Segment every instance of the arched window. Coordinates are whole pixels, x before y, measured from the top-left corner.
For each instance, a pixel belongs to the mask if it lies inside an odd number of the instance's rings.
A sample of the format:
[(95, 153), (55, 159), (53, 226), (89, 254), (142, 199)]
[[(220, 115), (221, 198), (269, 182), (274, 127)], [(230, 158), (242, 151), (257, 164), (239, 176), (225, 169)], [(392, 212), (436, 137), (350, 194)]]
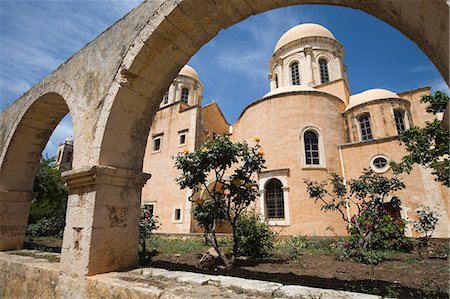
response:
[(327, 60), (322, 58), (322, 59), (319, 60), (320, 72), (321, 83), (324, 83), (329, 82), (328, 61), (327, 63)]
[(394, 110), (394, 116), (397, 133), (400, 134), (406, 129), (405, 124), (404, 111), (400, 110)]
[(308, 165), (319, 165), (320, 163), (319, 150), (319, 142), (317, 134), (314, 132), (309, 130), (304, 133), (305, 158), (305, 163)]
[(275, 84), (275, 88), (278, 88), (279, 86), (278, 79), (278, 75), (275, 75), (274, 80)]
[(367, 112), (366, 114), (361, 115), (358, 119), (360, 127), (361, 133), (361, 139), (362, 141), (371, 140), (373, 139), (370, 122), (370, 116)]
[(189, 93), (189, 89), (185, 87), (183, 89), (182, 87), (181, 96), (181, 101), (187, 103), (188, 101)]
[(299, 64), (297, 63), (299, 62), (295, 62), (290, 65), (291, 72), (291, 77), (292, 85), (300, 85), (299, 65)]
[(266, 192), (265, 196), (266, 206), (266, 219), (285, 219), (284, 202), (282, 183), (277, 179), (270, 179), (266, 185)]

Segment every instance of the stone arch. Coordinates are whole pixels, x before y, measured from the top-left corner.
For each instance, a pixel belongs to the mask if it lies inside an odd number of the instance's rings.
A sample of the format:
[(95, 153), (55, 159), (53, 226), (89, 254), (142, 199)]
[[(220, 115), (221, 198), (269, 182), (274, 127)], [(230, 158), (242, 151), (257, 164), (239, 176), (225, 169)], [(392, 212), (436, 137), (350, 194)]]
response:
[[(85, 96), (90, 105), (79, 109), (79, 117), (86, 121), (86, 132), (83, 136), (87, 155), (81, 164), (87, 168), (74, 169), (67, 177), (71, 192), (68, 200), (80, 206), (76, 215), (69, 214), (69, 223), (66, 228), (62, 256), (61, 272), (69, 277), (82, 276), (122, 269), (136, 265), (137, 257), (138, 231), (137, 227), (140, 202), (140, 189), (149, 176), (142, 173), (143, 158), (150, 126), (165, 91), (181, 68), (197, 51), (220, 31), (249, 17), (272, 9), (298, 4), (325, 4), (338, 5), (361, 10), (386, 22), (400, 31), (418, 45), (436, 66), (448, 83), (449, 12), (448, 7), (442, 0), (416, 0), (414, 7), (407, 1), (376, 0), (280, 0), (276, 1), (244, 0), (217, 1), (213, 0), (148, 0), (135, 9), (142, 14), (131, 13), (103, 34), (93, 43), (83, 49), (49, 77), (49, 81), (66, 76), (69, 83), (76, 77), (81, 84), (75, 84), (77, 97)], [(93, 94), (82, 85), (94, 79), (100, 88)], [(108, 60), (102, 53), (109, 45), (113, 51)], [(23, 108), (19, 104), (11, 109), (11, 116)], [(13, 145), (0, 140), (2, 150)], [(94, 71), (95, 61), (99, 63), (103, 72)], [(2, 122), (9, 115), (2, 113)], [(148, 16), (146, 22), (139, 16)], [(4, 200), (6, 191), (0, 194)], [(85, 75), (90, 71), (92, 76)], [(0, 160), (3, 168), (4, 160)]]
[[(52, 92), (50, 87), (46, 86), (42, 91), (41, 95), (33, 101), (30, 101), (28, 106), (23, 108), (17, 119), (13, 123), (5, 142), (8, 145), (3, 148), (0, 164), (0, 228), (3, 232), (0, 236), (0, 250), (19, 248), (23, 245), (31, 201), (33, 197), (33, 184), (39, 162), (41, 158), (41, 154), (51, 135), (58, 124), (69, 111), (68, 103), (62, 95), (56, 92)], [(58, 90), (70, 97), (70, 87), (66, 86)]]

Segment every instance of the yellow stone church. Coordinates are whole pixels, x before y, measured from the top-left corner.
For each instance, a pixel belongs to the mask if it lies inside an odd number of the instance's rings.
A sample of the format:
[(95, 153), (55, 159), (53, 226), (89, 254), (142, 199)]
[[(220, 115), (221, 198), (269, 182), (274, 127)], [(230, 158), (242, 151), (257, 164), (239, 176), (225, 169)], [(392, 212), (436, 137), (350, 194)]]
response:
[[(372, 168), (376, 173), (392, 176), (388, 161), (399, 161), (407, 153), (398, 140), (398, 134), (412, 126), (422, 126), (434, 116), (425, 112), (425, 106), (419, 102), (422, 96), (430, 93), (429, 87), (398, 93), (383, 89), (372, 89), (356, 94), (350, 95), (344, 61), (344, 48), (328, 29), (318, 24), (302, 24), (292, 28), (282, 35), (275, 47), (269, 62), (269, 77), (270, 91), (258, 100), (245, 107), (236, 123), (229, 125), (216, 102), (202, 106), (202, 94), (203, 86), (197, 73), (191, 66), (185, 66), (171, 84), (161, 103), (150, 132), (144, 162), (144, 172), (153, 174), (142, 190), (142, 205), (149, 207), (163, 225), (158, 232), (169, 233), (191, 233), (200, 231), (192, 217), (191, 211), (193, 203), (189, 200), (192, 190), (180, 190), (174, 179), (181, 174), (174, 166), (173, 156), (185, 149), (192, 151), (206, 141), (207, 135), (211, 133), (230, 134), (233, 141), (254, 145), (253, 135), (259, 136), (266, 155), (266, 169), (258, 175), (260, 198), (253, 206), (279, 234), (325, 236), (334, 234), (327, 227), (334, 227), (334, 233), (346, 234), (345, 225), (338, 213), (325, 212), (308, 196), (304, 179), (308, 178), (317, 181), (327, 180), (330, 171), (338, 173), (346, 180), (359, 177), (364, 168)], [(421, 204), (433, 207), (442, 216), (434, 237), (449, 237), (447, 212), (449, 207), (448, 189), (435, 181), (429, 170), (416, 166), (410, 175), (401, 175), (407, 188), (396, 193), (403, 203), (403, 209), (397, 212), (404, 219), (414, 219), (414, 212)], [(412, 227), (408, 226), (406, 234), (413, 237)], [(356, 212), (351, 205), (347, 212), (352, 215)]]

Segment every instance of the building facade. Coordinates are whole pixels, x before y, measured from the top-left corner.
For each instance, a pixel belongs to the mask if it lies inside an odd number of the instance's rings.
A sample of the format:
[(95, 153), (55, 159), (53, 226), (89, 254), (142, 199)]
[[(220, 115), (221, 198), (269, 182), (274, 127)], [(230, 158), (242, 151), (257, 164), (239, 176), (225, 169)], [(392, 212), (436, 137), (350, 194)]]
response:
[[(288, 235), (294, 234), (323, 236), (346, 233), (345, 225), (338, 213), (326, 212), (308, 196), (304, 179), (319, 181), (327, 180), (332, 170), (347, 179), (359, 177), (364, 168), (371, 168), (377, 173), (392, 176), (388, 161), (399, 161), (407, 152), (399, 143), (398, 134), (412, 126), (423, 126), (435, 116), (425, 112), (425, 105), (420, 103), (420, 97), (430, 93), (429, 87), (422, 88), (397, 94), (386, 89), (371, 89), (351, 96), (348, 86), (343, 47), (329, 30), (319, 24), (301, 24), (287, 31), (279, 40), (269, 61), (269, 76), (270, 92), (246, 107), (235, 124), (229, 125), (215, 102), (202, 107), (202, 85), (198, 75), (191, 67), (185, 66), (170, 86), (161, 104), (152, 126), (144, 160), (144, 172), (154, 174), (144, 187), (142, 193), (142, 204), (151, 209), (159, 218), (162, 225), (159, 232), (170, 233), (185, 233), (200, 232), (191, 215), (192, 203), (190, 190), (180, 190), (174, 179), (181, 174), (174, 167), (173, 156), (184, 150), (192, 151), (203, 143), (210, 133), (230, 133), (233, 141), (244, 142), (254, 145), (253, 136), (259, 136), (266, 155), (266, 169), (258, 175), (261, 196), (254, 206), (277, 232)], [(403, 208), (399, 213), (403, 219), (414, 219), (414, 212), (421, 204), (433, 207), (441, 216), (438, 228), (435, 232), (435, 237), (448, 237), (448, 189), (435, 181), (429, 170), (416, 165), (410, 175), (400, 175), (407, 187), (396, 194), (403, 201)], [(355, 214), (355, 208), (350, 206), (347, 214)], [(411, 236), (415, 233), (408, 226), (406, 234)]]

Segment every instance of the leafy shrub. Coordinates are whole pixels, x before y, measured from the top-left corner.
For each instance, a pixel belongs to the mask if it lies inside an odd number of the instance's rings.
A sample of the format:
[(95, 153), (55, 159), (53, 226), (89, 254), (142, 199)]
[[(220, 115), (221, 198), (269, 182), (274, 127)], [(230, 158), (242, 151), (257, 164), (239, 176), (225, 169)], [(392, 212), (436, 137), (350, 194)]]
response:
[(156, 216), (152, 215), (147, 208), (141, 208), (141, 214), (139, 224), (139, 261), (142, 266), (148, 261), (148, 255), (146, 243), (146, 239), (152, 235), (153, 231), (159, 228), (160, 224)]
[(39, 220), (35, 223), (30, 224), (27, 228), (27, 235), (31, 237), (42, 237), (53, 236), (62, 237), (65, 225), (65, 216), (54, 216), (56, 217), (44, 218)]
[(404, 233), (406, 223), (403, 219), (394, 217), (386, 210), (381, 207), (377, 210), (363, 210), (360, 215), (355, 215), (351, 218), (351, 222), (356, 224), (348, 228), (349, 235), (346, 239), (350, 246), (355, 247), (360, 240), (360, 231), (362, 228), (364, 236), (370, 235), (371, 240), (367, 249), (376, 250), (396, 250), (407, 251), (411, 250), (412, 244), (410, 238), (406, 237)]
[(238, 240), (238, 254), (242, 256), (259, 257), (265, 257), (269, 255), (273, 248), (273, 239), (274, 235), (266, 221), (261, 221), (260, 216), (254, 212), (242, 213), (237, 221), (236, 232)]
[(419, 239), (419, 253), (422, 258), (421, 250), (423, 247), (428, 248), (428, 243), (432, 236), (440, 217), (434, 210), (427, 206), (422, 206), (417, 209), (416, 212), (418, 219), (414, 224), (414, 229), (420, 233), (421, 233), (421, 237)]
[(307, 237), (303, 236), (294, 236), (288, 240), (288, 253), (290, 258), (294, 260), (297, 259), (301, 259), (303, 255), (303, 251), (309, 247), (310, 245), (310, 241)]

